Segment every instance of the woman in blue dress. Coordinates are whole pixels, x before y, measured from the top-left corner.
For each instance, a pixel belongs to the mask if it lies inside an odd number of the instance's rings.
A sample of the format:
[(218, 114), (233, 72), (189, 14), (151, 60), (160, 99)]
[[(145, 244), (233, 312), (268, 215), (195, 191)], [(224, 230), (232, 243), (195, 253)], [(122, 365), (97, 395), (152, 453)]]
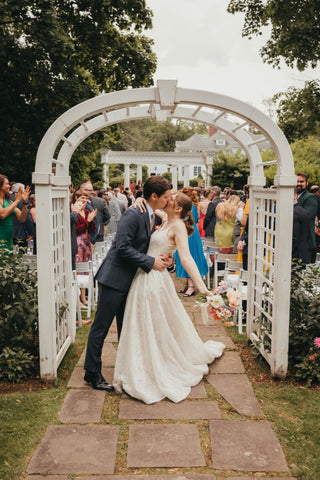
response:
[[(184, 187), (182, 192), (189, 196), (192, 200), (192, 211), (187, 214), (192, 214), (195, 222), (194, 227), (194, 232), (188, 239), (189, 246), (190, 252), (197, 266), (201, 276), (207, 275), (208, 270), (208, 266), (203, 251), (203, 247), (202, 242), (197, 226), (198, 218), (199, 218), (197, 206), (198, 204), (198, 199), (197, 192), (191, 187)], [(180, 260), (178, 252), (176, 250), (174, 257), (176, 264), (176, 276), (179, 278), (186, 278), (186, 285), (184, 289), (179, 292), (183, 294), (186, 298), (195, 294), (195, 289), (192, 280), (185, 269), (183, 267)]]

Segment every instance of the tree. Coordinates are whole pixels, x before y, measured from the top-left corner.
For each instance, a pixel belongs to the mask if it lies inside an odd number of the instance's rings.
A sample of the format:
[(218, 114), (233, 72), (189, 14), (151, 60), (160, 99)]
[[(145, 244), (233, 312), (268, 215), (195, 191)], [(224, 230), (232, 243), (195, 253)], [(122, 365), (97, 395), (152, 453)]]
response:
[(109, 148), (116, 150), (131, 151), (174, 151), (175, 147), (177, 141), (185, 140), (196, 133), (203, 134), (207, 134), (208, 130), (206, 125), (185, 121), (179, 121), (175, 123), (169, 120), (160, 124), (154, 120), (145, 119), (147, 120), (140, 120), (124, 123), (119, 126), (121, 140), (113, 145), (109, 144)]
[(286, 64), (292, 68), (296, 67), (301, 71), (305, 70), (308, 66), (315, 68), (320, 58), (320, 4), (318, 0), (230, 0), (227, 11), (233, 13), (241, 12), (245, 14), (244, 24), (242, 35), (250, 38), (254, 35), (261, 35), (264, 28), (271, 25), (271, 30), (270, 37), (260, 51), (263, 61), (279, 68), (281, 58), (283, 58)]
[(250, 172), (250, 169), (247, 157), (239, 149), (235, 152), (228, 150), (219, 150), (215, 156), (212, 169), (212, 175), (211, 177), (212, 185), (217, 185), (223, 188), (227, 186), (240, 191), (247, 182), (247, 179)]
[[(291, 148), (293, 156), (295, 172), (303, 171), (308, 175), (309, 185), (318, 184), (320, 176), (320, 139), (314, 135), (306, 138), (300, 139), (291, 144)], [(273, 185), (277, 169), (276, 165), (271, 165), (265, 168), (266, 183), (269, 186)], [(263, 162), (276, 159), (273, 150), (270, 149), (263, 152), (261, 154)]]
[(295, 172), (304, 171), (308, 176), (308, 180), (310, 185), (315, 184), (319, 184), (320, 174), (320, 139), (314, 136), (310, 136), (310, 137), (298, 140), (291, 145), (292, 152), (294, 160)]
[[(33, 171), (37, 148), (43, 135), (52, 122), (65, 111), (74, 105), (98, 94), (131, 87), (151, 86), (153, 82), (152, 77), (156, 67), (156, 59), (152, 49), (153, 41), (143, 35), (143, 31), (152, 27), (151, 12), (146, 6), (144, 0), (75, 0), (71, 2), (62, 0), (3, 0), (0, 4), (0, 157), (1, 171), (11, 178), (25, 182), (30, 182), (30, 173)], [(94, 136), (96, 149), (103, 138), (102, 132)], [(86, 143), (93, 152), (92, 143)]]
[(290, 143), (298, 139), (319, 133), (320, 117), (320, 82), (315, 80), (306, 82), (304, 89), (299, 89), (292, 87), (285, 92), (278, 93), (273, 97), (273, 101), (277, 104), (276, 112), (277, 112), (278, 125), (282, 129)]

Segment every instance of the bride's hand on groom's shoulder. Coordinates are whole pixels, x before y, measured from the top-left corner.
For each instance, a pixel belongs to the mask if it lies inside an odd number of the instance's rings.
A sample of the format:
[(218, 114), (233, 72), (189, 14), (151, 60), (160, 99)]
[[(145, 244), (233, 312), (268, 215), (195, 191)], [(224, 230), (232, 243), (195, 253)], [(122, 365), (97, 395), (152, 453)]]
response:
[(146, 211), (146, 207), (145, 204), (146, 202), (144, 198), (140, 197), (139, 197), (135, 199), (135, 202), (128, 208), (139, 208), (140, 212), (142, 213)]

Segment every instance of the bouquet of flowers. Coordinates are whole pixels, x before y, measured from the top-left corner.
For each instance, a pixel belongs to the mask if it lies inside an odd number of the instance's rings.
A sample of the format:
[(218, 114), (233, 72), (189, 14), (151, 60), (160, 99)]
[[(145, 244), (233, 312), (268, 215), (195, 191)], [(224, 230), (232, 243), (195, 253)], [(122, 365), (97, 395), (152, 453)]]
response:
[(231, 283), (221, 281), (218, 286), (214, 289), (212, 297), (207, 297), (204, 295), (199, 295), (195, 306), (200, 306), (203, 318), (205, 318), (204, 309), (208, 306), (212, 307), (211, 308), (208, 314), (212, 314), (214, 319), (221, 321), (227, 326), (231, 326), (234, 323), (229, 321), (238, 305), (240, 298), (240, 293), (235, 286)]

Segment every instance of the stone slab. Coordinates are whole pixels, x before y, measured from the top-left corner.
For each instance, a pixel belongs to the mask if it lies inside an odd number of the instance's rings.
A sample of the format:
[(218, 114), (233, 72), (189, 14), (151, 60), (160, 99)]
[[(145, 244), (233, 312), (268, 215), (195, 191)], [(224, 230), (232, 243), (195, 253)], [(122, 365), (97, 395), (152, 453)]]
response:
[(203, 336), (202, 339), (205, 342), (209, 340), (212, 340), (223, 343), (227, 349), (234, 349), (236, 348), (234, 343), (232, 339), (230, 337), (226, 336), (213, 336), (215, 337), (209, 336)]
[[(79, 388), (92, 389), (92, 387), (84, 381), (84, 375), (85, 373), (82, 366), (76, 366), (70, 378), (68, 383), (67, 388)], [(114, 368), (112, 367), (103, 367), (102, 369), (102, 373), (105, 379), (110, 383), (112, 383), (113, 378)]]
[[(259, 475), (258, 480), (298, 480), (292, 477), (260, 477)], [(251, 480), (249, 479), (255, 480), (253, 479), (257, 480), (257, 477), (227, 477), (226, 480)]]
[(128, 467), (163, 467), (167, 468), (174, 467), (194, 467), (206, 465), (205, 459), (201, 450), (200, 439), (198, 429), (196, 425), (182, 424), (142, 424), (144, 425), (135, 424), (129, 426), (129, 439), (127, 459), (127, 463)]
[(30, 462), (27, 468), (28, 474), (88, 474), (92, 475), (103, 474), (113, 474), (115, 466), (117, 442), (119, 431), (119, 427), (115, 426), (94, 426), (54, 425), (48, 427), (44, 436)]
[(114, 343), (118, 343), (118, 336), (116, 331), (110, 328), (110, 329), (107, 336), (105, 340), (107, 342)]
[[(195, 386), (191, 387), (191, 389), (190, 393), (187, 398), (190, 399), (205, 399), (207, 398), (207, 394), (205, 386), (203, 382), (203, 380), (202, 380)], [(122, 399), (131, 398), (133, 398), (128, 395), (124, 391), (121, 396)]]
[[(102, 351), (102, 356), (101, 354), (103, 368), (104, 367), (111, 366), (115, 366), (116, 354), (116, 350), (113, 344), (109, 342), (105, 342)], [(86, 348), (85, 348), (81, 355), (77, 365), (80, 366), (84, 366), (85, 359), (86, 353)]]
[(91, 389), (86, 390), (78, 389), (76, 390), (72, 389), (68, 391), (61, 410), (59, 416), (60, 421), (64, 423), (100, 423), (104, 401), (106, 393), (105, 392)]
[(207, 394), (205, 386), (203, 382), (203, 380), (196, 385), (197, 386), (191, 387), (190, 395), (186, 398), (191, 399), (203, 399), (207, 398)]
[(221, 357), (217, 359), (209, 366), (209, 370), (211, 374), (214, 373), (232, 374), (237, 373), (245, 373), (245, 370), (239, 355), (237, 352), (225, 351)]
[(218, 419), (222, 417), (216, 401), (196, 401), (188, 400), (176, 404), (172, 402), (164, 400), (155, 404), (147, 405), (140, 401), (130, 399), (132, 400), (121, 400), (119, 406), (119, 418), (122, 419), (177, 419), (175, 420), (182, 419)]
[(255, 472), (261, 471), (266, 472), (288, 472), (288, 468), (280, 445), (276, 435), (268, 422), (260, 422), (212, 420), (210, 423), (210, 430), (213, 468), (221, 470), (239, 470)]
[(262, 416), (263, 414), (260, 408), (252, 387), (248, 379), (247, 375), (239, 374), (221, 374), (219, 375), (210, 375), (206, 377), (207, 381), (222, 395), (227, 402), (231, 404), (234, 409), (241, 415), (248, 416)]
[[(105, 475), (96, 477), (80, 476), (82, 477), (76, 476), (72, 477), (73, 480), (216, 480), (216, 476), (212, 474), (182, 474), (174, 475), (167, 475)], [(70, 477), (66, 476), (37, 476), (32, 475), (27, 477), (26, 480), (70, 480)], [(293, 479), (286, 479), (281, 480), (295, 480)]]
[(207, 338), (208, 337), (225, 336), (225, 330), (223, 326), (221, 325), (207, 325), (209, 326), (201, 325), (197, 325), (196, 328), (201, 338), (205, 337)]

